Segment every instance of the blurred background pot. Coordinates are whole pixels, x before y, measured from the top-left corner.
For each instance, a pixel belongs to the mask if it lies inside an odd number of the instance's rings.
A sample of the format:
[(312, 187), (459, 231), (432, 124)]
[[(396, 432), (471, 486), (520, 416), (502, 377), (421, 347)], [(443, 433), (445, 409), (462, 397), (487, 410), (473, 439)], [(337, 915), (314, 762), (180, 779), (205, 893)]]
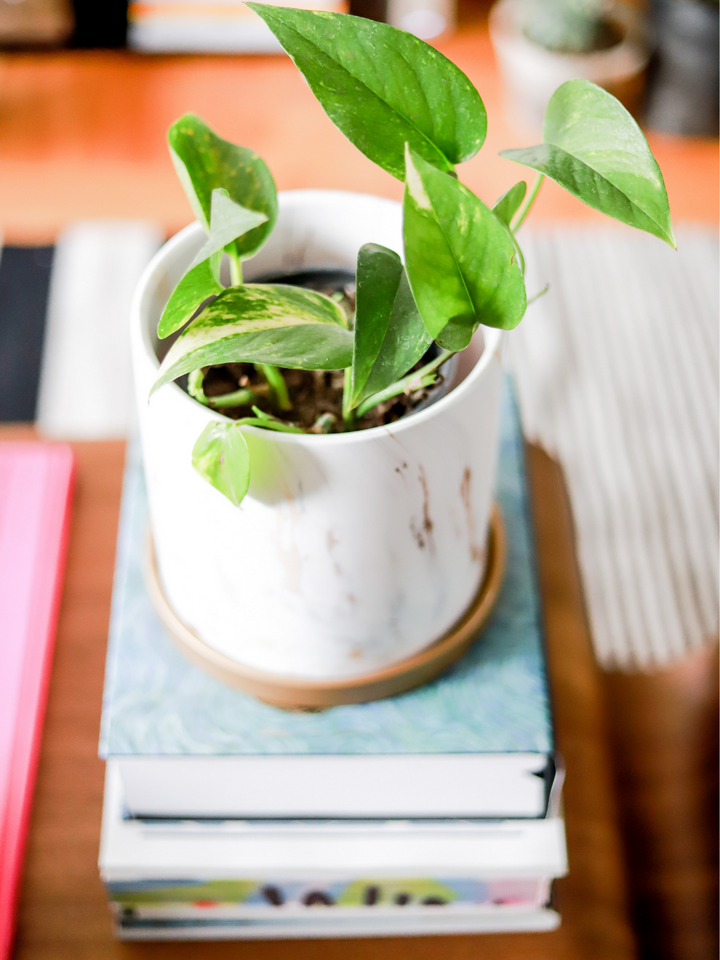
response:
[[(298, 435), (243, 428), (251, 454), (251, 491), (238, 509), (197, 475), (190, 462), (193, 445), (207, 423), (224, 418), (190, 398), (177, 384), (168, 384), (147, 400), (166, 346), (158, 344), (154, 331), (166, 299), (204, 241), (203, 230), (195, 223), (166, 244), (148, 267), (136, 294), (132, 320), (132, 349), (145, 468), (158, 569), (167, 599), (179, 618), (207, 644), (239, 663), (281, 676), (327, 679), (359, 676), (400, 661), (439, 639), (459, 620), (475, 598), (484, 573), (486, 536), (494, 486), (502, 376), (500, 330), (482, 329), (459, 358), (451, 391), (431, 406), (387, 426), (345, 434)], [(357, 194), (323, 191), (280, 193), (280, 213), (274, 232), (262, 251), (244, 266), (246, 280), (307, 269), (354, 269), (359, 246), (371, 241), (402, 250), (402, 209), (396, 202)]]
[(713, 136), (718, 134), (719, 94), (719, 7), (716, 0), (653, 0), (652, 8), (655, 51), (651, 67), (647, 107), (647, 122), (652, 128), (676, 134)]
[[(590, 80), (612, 93), (634, 114), (638, 112), (642, 103), (649, 52), (643, 19), (638, 11), (618, 3), (609, 3), (603, 10), (599, 40), (604, 48), (579, 53), (546, 47), (530, 37), (562, 37), (561, 25), (553, 32), (550, 10), (564, 6), (559, 3), (538, 7), (539, 0), (499, 0), (490, 11), (490, 34), (502, 79), (508, 120), (518, 132), (535, 136), (541, 130), (545, 108), (554, 91), (564, 82), (577, 78)], [(541, 29), (532, 30), (531, 17), (538, 9), (542, 10), (544, 22)]]

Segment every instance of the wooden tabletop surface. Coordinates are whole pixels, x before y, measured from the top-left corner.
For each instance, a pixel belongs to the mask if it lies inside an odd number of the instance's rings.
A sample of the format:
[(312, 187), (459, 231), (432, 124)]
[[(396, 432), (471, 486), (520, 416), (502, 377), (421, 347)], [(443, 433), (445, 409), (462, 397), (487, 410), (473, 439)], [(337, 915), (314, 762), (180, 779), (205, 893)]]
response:
[[(187, 111), (198, 113), (225, 138), (255, 149), (267, 162), (280, 189), (313, 188), (344, 189), (401, 199), (402, 185), (359, 153), (329, 121), (297, 69), (286, 57), (155, 57), (108, 51), (76, 51), (44, 54), (5, 54), (0, 60), (0, 230), (11, 243), (52, 243), (64, 224), (87, 217), (136, 217), (157, 220), (169, 236), (193, 218), (168, 156), (164, 133), (172, 122)], [(486, 27), (480, 19), (438, 44), (441, 50), (464, 70), (482, 94), (489, 116), (487, 141), (477, 156), (459, 168), (460, 179), (490, 204), (529, 171), (496, 155), (501, 149), (528, 145), (538, 139), (513, 132), (504, 121), (500, 86)], [(651, 133), (648, 137), (665, 177), (674, 221), (718, 223), (718, 149), (716, 140), (691, 140)], [(562, 219), (608, 222), (604, 218), (547, 181), (528, 223)]]

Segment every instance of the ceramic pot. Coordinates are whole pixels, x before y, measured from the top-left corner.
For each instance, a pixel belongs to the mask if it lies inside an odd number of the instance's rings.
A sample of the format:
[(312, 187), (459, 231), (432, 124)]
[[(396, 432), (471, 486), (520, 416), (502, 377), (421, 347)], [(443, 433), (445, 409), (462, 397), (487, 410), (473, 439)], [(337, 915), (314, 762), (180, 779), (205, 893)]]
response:
[(502, 78), (506, 111), (509, 121), (518, 132), (535, 136), (541, 132), (545, 109), (551, 96), (560, 85), (571, 79), (582, 78), (597, 84), (616, 96), (631, 113), (637, 113), (641, 105), (649, 53), (642, 21), (636, 11), (621, 4), (611, 4), (608, 18), (618, 30), (621, 40), (612, 47), (584, 54), (567, 54), (549, 50), (527, 38), (523, 30), (524, 0), (500, 0), (492, 8), (489, 21), (490, 35)]
[[(360, 676), (415, 654), (447, 632), (471, 605), (484, 575), (486, 534), (494, 487), (501, 385), (501, 331), (482, 328), (459, 358), (451, 391), (436, 403), (387, 427), (334, 435), (294, 435), (243, 427), (251, 458), (251, 486), (239, 509), (195, 473), (190, 461), (193, 445), (206, 424), (224, 417), (193, 400), (175, 383), (163, 387), (147, 402), (164, 351), (154, 334), (164, 303), (205, 239), (201, 227), (194, 223), (169, 241), (150, 264), (137, 289), (132, 316), (132, 351), (152, 529), (160, 578), (168, 600), (178, 617), (208, 645), (241, 663), (276, 675), (324, 679)], [(371, 241), (402, 251), (402, 209), (396, 202), (358, 194), (324, 191), (298, 191), (281, 194), (276, 230), (258, 255), (244, 265), (245, 280), (309, 269), (354, 268), (360, 245)]]

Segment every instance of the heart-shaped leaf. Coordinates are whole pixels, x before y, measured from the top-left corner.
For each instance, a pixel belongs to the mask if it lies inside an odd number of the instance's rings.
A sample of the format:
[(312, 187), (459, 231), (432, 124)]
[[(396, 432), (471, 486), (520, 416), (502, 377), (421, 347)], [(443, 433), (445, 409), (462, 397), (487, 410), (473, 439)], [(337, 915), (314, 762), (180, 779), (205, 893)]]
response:
[(404, 376), (426, 352), (432, 341), (424, 325), (414, 300), (400, 257), (389, 249), (377, 244), (366, 244), (359, 250), (356, 278), (356, 307), (350, 409), (355, 408), (362, 400), (383, 390)]
[(526, 305), (525, 287), (515, 247), (506, 227), (473, 193), (454, 178), (429, 165), (412, 151), (408, 151), (406, 188), (404, 200), (404, 239), (407, 273), (415, 299), (426, 327), (435, 341), (448, 350), (459, 350), (466, 347), (479, 324), (508, 329), (515, 327), (521, 321)]
[(158, 336), (164, 338), (182, 327), (192, 316), (204, 300), (225, 290), (220, 282), (219, 273), (222, 252), (228, 244), (267, 220), (267, 215), (244, 208), (231, 200), (224, 188), (217, 188), (212, 192), (210, 229), (208, 239), (194, 259), (188, 271), (173, 292), (164, 310), (158, 325)]
[(190, 269), (181, 280), (173, 292), (165, 308), (158, 324), (158, 336), (162, 339), (184, 326), (205, 300), (220, 293), (225, 289), (219, 281), (219, 269), (221, 253), (217, 253)]
[(501, 156), (537, 170), (585, 203), (611, 217), (652, 234), (675, 247), (667, 195), (661, 172), (639, 127), (627, 110), (609, 93), (589, 81), (578, 79), (566, 82), (553, 94), (546, 111), (543, 130), (543, 144), (529, 148), (502, 151)]
[(225, 188), (230, 198), (242, 207), (265, 215), (268, 220), (243, 235), (236, 245), (241, 257), (246, 258), (257, 252), (271, 233), (277, 217), (277, 199), (274, 181), (264, 161), (250, 149), (238, 146), (220, 138), (198, 116), (187, 114), (173, 124), (169, 131), (168, 136), (172, 160), (198, 220), (209, 230), (211, 219), (212, 194), (216, 188)]
[(192, 453), (192, 464), (197, 472), (236, 506), (240, 504), (249, 489), (250, 477), (250, 459), (247, 444), (241, 432), (234, 423), (217, 421), (207, 425), (194, 445)]
[(495, 204), (492, 209), (495, 216), (508, 226), (510, 226), (510, 222), (522, 203), (526, 193), (527, 186), (525, 181), (520, 181), (503, 194)]
[(214, 254), (223, 251), (226, 246), (268, 220), (267, 215), (247, 208), (233, 201), (225, 188), (217, 188), (212, 191), (210, 226), (208, 238), (194, 259), (191, 268), (206, 260)]
[(346, 328), (344, 312), (334, 301), (317, 292), (287, 285), (246, 284), (224, 290), (180, 335), (165, 357), (152, 392), (171, 380), (200, 367), (229, 362), (251, 362), (273, 364), (281, 367), (312, 370), (347, 368), (352, 362), (353, 334)]
[(404, 146), (406, 142), (429, 163), (446, 170), (475, 155), (485, 140), (487, 123), (486, 112), (479, 94), (463, 72), (436, 50), (416, 37), (385, 24), (341, 14), (247, 3), (265, 21), (306, 78), (312, 90), (332, 121), (363, 153), (398, 179), (404, 180)]

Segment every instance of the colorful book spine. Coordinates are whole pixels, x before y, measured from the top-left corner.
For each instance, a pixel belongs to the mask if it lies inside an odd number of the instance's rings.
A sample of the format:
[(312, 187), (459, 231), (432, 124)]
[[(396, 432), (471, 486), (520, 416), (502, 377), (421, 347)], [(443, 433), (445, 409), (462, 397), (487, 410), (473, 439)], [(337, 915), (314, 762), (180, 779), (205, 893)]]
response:
[(36, 442), (0, 443), (0, 959), (10, 956), (19, 884), (37, 767), (68, 538), (74, 466), (72, 451), (68, 445)]

